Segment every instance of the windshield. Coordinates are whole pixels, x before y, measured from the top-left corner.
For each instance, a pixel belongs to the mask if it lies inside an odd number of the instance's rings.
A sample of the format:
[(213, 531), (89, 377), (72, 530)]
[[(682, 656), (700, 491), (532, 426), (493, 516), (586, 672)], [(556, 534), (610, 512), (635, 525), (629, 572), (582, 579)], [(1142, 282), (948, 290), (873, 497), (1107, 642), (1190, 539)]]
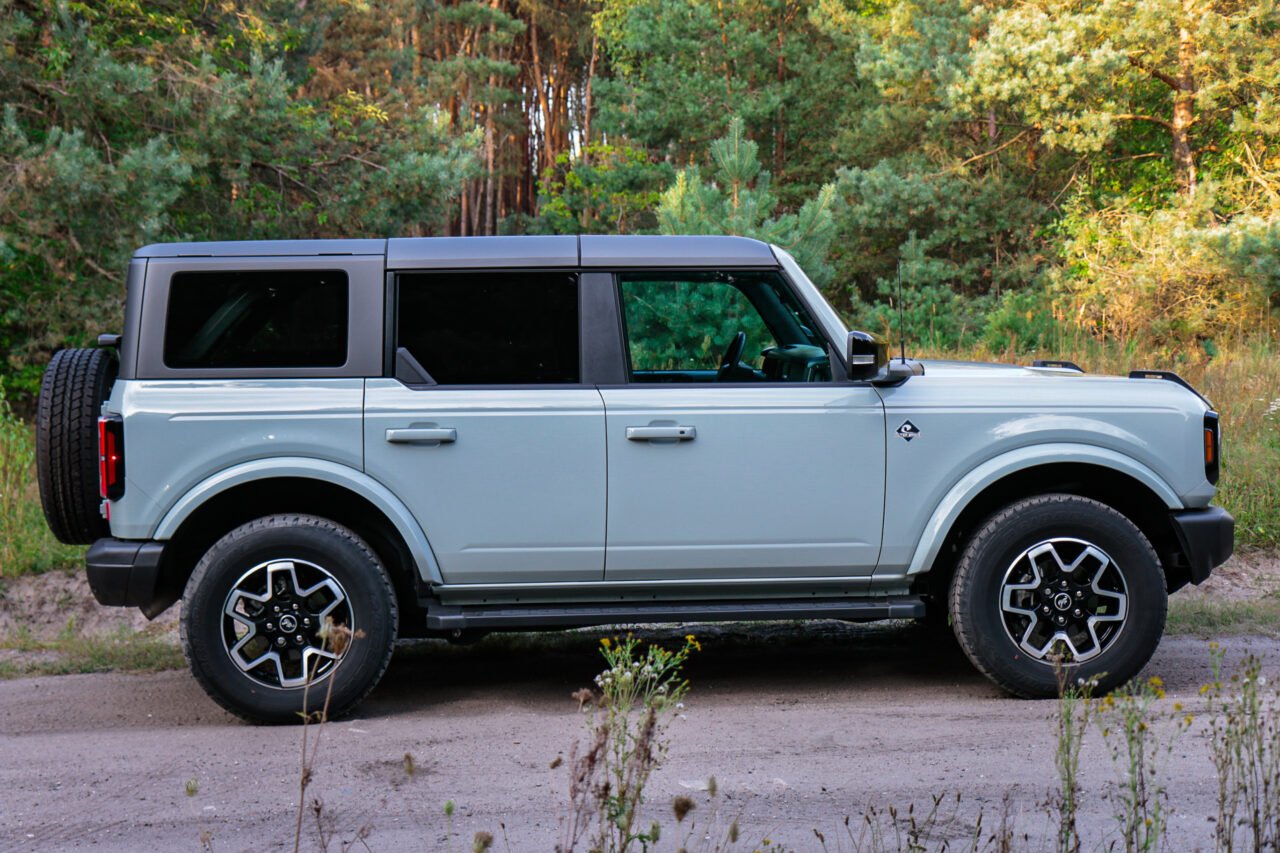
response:
[(774, 244), (772, 250), (780, 262), (784, 270), (833, 342), (843, 350), (848, 335), (848, 330), (844, 323), (789, 253)]

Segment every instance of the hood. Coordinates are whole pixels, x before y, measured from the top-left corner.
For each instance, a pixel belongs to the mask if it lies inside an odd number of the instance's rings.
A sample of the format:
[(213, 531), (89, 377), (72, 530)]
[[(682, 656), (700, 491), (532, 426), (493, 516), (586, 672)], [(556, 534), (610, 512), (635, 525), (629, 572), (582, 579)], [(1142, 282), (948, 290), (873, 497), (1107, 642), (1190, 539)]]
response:
[[(942, 360), (922, 360), (925, 370), (924, 379), (939, 383), (968, 386), (987, 386), (1007, 389), (1011, 384), (1026, 389), (1051, 387), (1060, 388), (1071, 396), (1063, 400), (1094, 398), (1096, 394), (1109, 399), (1120, 399), (1136, 405), (1187, 405), (1186, 397), (1192, 398), (1206, 410), (1212, 408), (1212, 404), (1190, 385), (1172, 373), (1152, 371), (1141, 376), (1120, 376), (1101, 374), (1090, 374), (1064, 367), (1038, 367), (1007, 364)], [(919, 383), (921, 377), (911, 380)]]

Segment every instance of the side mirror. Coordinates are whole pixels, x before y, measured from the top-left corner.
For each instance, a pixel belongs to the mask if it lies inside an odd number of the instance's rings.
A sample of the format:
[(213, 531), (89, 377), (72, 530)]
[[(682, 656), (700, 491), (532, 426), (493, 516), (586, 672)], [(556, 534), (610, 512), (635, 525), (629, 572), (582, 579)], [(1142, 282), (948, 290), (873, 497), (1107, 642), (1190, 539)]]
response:
[(848, 334), (846, 350), (846, 368), (849, 379), (863, 381), (877, 379), (888, 364), (888, 343), (882, 339), (865, 331), (853, 331)]

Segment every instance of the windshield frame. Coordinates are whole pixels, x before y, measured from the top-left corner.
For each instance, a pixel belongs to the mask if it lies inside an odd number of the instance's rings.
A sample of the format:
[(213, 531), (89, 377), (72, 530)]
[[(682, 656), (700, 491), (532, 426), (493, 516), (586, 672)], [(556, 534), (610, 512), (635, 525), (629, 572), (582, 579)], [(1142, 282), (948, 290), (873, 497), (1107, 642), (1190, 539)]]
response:
[(827, 337), (836, 348), (837, 354), (843, 357), (846, 348), (849, 331), (837, 312), (830, 305), (817, 287), (808, 277), (790, 253), (778, 246), (771, 244), (771, 248), (798, 296), (822, 327)]

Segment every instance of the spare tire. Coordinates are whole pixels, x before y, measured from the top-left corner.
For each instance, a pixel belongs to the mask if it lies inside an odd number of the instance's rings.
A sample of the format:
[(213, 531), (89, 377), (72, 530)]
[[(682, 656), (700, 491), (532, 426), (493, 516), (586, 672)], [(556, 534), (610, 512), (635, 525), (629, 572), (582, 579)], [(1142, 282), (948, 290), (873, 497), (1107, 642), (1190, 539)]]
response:
[(101, 515), (98, 482), (99, 455), (97, 422), (103, 402), (107, 399), (118, 371), (118, 364), (109, 352), (101, 349), (64, 349), (55, 354), (44, 374), (37, 404), (36, 441), (38, 480), (42, 505), (49, 527), (59, 540), (68, 544), (87, 544), (110, 535), (109, 524)]

